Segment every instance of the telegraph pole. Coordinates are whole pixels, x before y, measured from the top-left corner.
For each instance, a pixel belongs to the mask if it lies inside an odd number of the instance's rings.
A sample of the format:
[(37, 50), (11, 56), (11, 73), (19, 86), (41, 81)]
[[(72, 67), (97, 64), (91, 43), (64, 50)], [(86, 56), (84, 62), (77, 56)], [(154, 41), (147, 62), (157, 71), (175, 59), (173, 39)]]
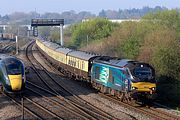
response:
[(62, 47), (64, 45), (63, 38), (63, 24), (60, 24), (60, 41)]
[(16, 35), (15, 39), (16, 37), (16, 56), (18, 53), (18, 37)]

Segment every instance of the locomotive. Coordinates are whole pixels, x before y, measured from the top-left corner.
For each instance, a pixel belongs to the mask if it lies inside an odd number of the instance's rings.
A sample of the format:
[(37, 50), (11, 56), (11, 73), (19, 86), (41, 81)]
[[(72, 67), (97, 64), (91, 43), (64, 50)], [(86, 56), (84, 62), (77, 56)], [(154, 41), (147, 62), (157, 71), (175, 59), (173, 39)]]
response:
[(155, 98), (156, 94), (155, 95), (156, 87), (155, 72), (154, 70), (149, 64), (141, 62), (125, 59), (118, 59), (108, 58), (104, 59), (104, 57), (99, 57), (93, 61), (93, 64), (91, 70), (91, 82), (94, 87), (101, 90), (101, 92), (110, 94), (114, 96), (117, 96), (122, 101), (130, 101), (132, 97), (133, 98), (138, 101), (152, 100)]
[(7, 33), (0, 33), (0, 38), (3, 40), (15, 40), (15, 34)]
[(156, 90), (155, 69), (147, 63), (136, 61), (124, 59), (120, 59), (114, 58), (107, 56), (103, 56), (86, 52), (68, 49), (51, 42), (46, 41), (37, 39), (36, 44), (41, 53), (45, 56), (54, 67), (68, 76), (80, 80), (84, 80), (90, 83), (94, 88), (99, 90), (104, 93), (110, 94), (117, 97), (122, 101), (128, 101), (132, 98), (138, 100), (149, 99), (153, 100), (155, 96)]
[(25, 88), (25, 68), (23, 63), (15, 57), (4, 54), (0, 54), (0, 86), (2, 91), (6, 93), (22, 93)]

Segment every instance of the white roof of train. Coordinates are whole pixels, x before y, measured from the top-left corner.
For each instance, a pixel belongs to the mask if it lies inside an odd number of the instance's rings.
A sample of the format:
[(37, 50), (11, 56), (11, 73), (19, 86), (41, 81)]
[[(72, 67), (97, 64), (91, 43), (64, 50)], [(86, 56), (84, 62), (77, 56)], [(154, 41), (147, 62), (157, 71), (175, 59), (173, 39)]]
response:
[(66, 54), (72, 51), (73, 51), (73, 50), (66, 48), (60, 47), (56, 49), (56, 51), (61, 53)]
[(80, 59), (87, 60), (88, 60), (93, 57), (97, 56), (97, 55), (86, 52), (78, 51), (72, 51), (67, 54), (70, 56), (72, 56)]
[(44, 44), (48, 47), (54, 50), (58, 48), (59, 47), (60, 47), (58, 44), (47, 41), (44, 41), (43, 44)]
[(85, 60), (89, 60), (91, 58), (95, 56), (97, 56), (97, 55), (86, 52), (78, 51), (67, 48), (65, 48), (55, 43), (53, 43), (49, 41), (40, 40), (42, 43), (43, 41), (43, 44), (52, 49), (56, 51), (61, 53), (66, 54), (73, 57)]

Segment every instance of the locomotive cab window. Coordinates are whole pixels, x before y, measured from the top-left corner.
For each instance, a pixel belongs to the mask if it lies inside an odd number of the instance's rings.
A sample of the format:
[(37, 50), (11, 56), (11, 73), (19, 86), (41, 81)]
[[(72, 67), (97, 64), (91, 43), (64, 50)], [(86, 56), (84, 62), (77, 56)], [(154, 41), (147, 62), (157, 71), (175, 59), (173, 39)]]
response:
[(152, 69), (149, 67), (136, 67), (133, 72), (133, 76), (136, 77), (134, 78), (139, 80), (137, 81), (142, 81), (142, 82), (144, 81), (148, 82), (146, 81), (155, 82), (155, 80), (153, 76)]
[(6, 65), (7, 74), (15, 75), (16, 74), (21, 74), (23, 71), (23, 67), (22, 63), (16, 60), (12, 59), (8, 59), (8, 61), (7, 59), (5, 63)]
[(140, 78), (149, 78), (147, 77), (152, 76), (152, 72), (150, 68), (145, 67), (141, 68), (142, 67), (138, 67), (134, 69), (134, 76)]

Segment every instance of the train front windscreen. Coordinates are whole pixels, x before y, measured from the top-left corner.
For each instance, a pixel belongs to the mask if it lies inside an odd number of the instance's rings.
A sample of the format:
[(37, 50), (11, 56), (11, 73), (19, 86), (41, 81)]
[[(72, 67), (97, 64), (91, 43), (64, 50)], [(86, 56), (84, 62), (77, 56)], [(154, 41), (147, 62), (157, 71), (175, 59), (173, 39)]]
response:
[(6, 60), (5, 63), (8, 76), (9, 75), (14, 75), (23, 74), (24, 72), (23, 65), (19, 60), (12, 58), (10, 58)]
[(152, 68), (148, 66), (141, 65), (136, 67), (135, 67), (132, 73), (133, 77), (134, 77), (136, 82), (151, 82), (152, 83), (157, 82), (155, 80), (155, 76), (153, 68)]

